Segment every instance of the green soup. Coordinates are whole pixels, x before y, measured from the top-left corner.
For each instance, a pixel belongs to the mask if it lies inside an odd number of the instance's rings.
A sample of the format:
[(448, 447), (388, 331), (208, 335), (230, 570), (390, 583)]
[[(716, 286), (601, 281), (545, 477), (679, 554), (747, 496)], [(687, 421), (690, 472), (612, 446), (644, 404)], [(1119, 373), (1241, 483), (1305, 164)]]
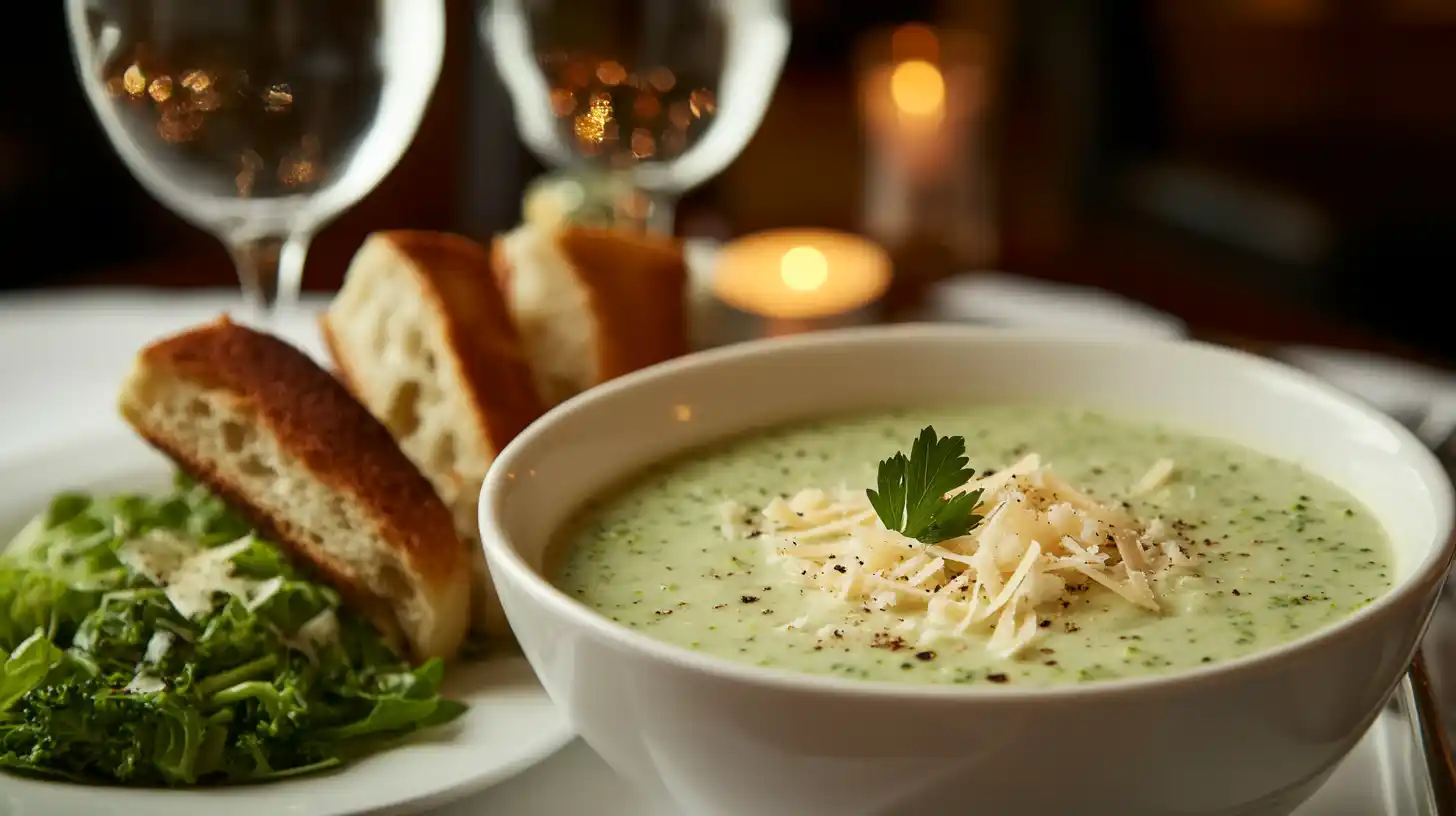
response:
[[(924, 683), (1052, 685), (1169, 672), (1238, 657), (1297, 638), (1352, 614), (1391, 586), (1392, 552), (1382, 526), (1353, 496), (1304, 469), (1233, 444), (1083, 411), (1023, 406), (963, 406), (831, 419), (757, 433), (656, 466), (584, 509), (556, 543), (554, 581), (563, 590), (608, 618), (665, 642), (756, 665), (867, 680)], [(932, 423), (940, 434), (964, 436), (973, 469), (1002, 469), (1028, 452), (1036, 452), (1066, 480), (1101, 501), (1123, 501), (1136, 516), (1176, 520), (1197, 565), (1165, 593), (1162, 615), (1132, 606), (1095, 583), (1076, 594), (1019, 655), (1000, 658), (986, 648), (988, 633), (976, 629), (927, 651), (857, 634), (892, 629), (906, 613), (893, 609), (856, 614), (853, 625), (839, 626), (821, 602), (824, 590), (797, 584), (751, 539), (730, 540), (720, 532), (720, 506), (726, 499), (753, 507), (806, 488), (873, 487), (878, 461), (909, 446), (919, 430)], [(1178, 477), (1160, 489), (1134, 499), (1126, 494), (1153, 462), (1174, 459)], [(787, 628), (810, 617), (813, 626)]]

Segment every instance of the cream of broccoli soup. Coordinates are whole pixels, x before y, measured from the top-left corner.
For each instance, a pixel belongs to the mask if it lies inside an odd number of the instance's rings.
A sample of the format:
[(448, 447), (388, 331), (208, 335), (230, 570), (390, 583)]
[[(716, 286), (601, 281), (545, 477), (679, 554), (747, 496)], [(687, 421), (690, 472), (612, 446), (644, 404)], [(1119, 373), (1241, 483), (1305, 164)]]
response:
[(558, 540), (553, 580), (566, 593), (613, 620), (669, 643), (757, 665), (882, 682), (1048, 685), (1168, 672), (1237, 657), (1293, 639), (1352, 614), (1391, 586), (1391, 550), (1379, 522), (1353, 496), (1309, 471), (1227, 442), (1066, 408), (979, 406), (913, 410), (800, 424), (753, 434), (658, 465), (584, 509)]

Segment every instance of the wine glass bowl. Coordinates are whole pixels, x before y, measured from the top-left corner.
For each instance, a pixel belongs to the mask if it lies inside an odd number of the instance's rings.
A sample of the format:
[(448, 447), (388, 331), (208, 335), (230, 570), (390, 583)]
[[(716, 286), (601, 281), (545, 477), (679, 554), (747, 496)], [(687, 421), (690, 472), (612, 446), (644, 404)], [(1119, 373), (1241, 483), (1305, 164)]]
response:
[(716, 175), (738, 156), (761, 122), (783, 66), (789, 43), (789, 28), (781, 0), (613, 0), (604, 3), (579, 0), (494, 0), (482, 11), (481, 28), (514, 106), (517, 127), (525, 144), (547, 165), (584, 174), (623, 175), (653, 199), (647, 227), (670, 232), (672, 203), (677, 197)]
[(219, 237), (230, 248), (248, 299), (265, 311), (297, 296), (307, 244), (315, 232), (378, 185), (412, 141), (439, 74), (444, 50), (444, 0), (377, 0), (348, 4), (348, 15), (329, 0), (213, 0), (67, 0), (67, 15), (80, 81), (101, 125), (128, 168), (149, 193), (188, 222)]

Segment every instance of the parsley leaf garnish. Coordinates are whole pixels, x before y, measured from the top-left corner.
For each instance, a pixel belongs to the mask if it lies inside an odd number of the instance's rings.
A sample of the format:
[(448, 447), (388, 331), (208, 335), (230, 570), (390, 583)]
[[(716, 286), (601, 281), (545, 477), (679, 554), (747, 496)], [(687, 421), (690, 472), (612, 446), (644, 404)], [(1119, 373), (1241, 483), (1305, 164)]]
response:
[(866, 491), (871, 504), (885, 527), (926, 544), (933, 544), (965, 535), (981, 521), (983, 517), (972, 512), (981, 500), (982, 490), (967, 491), (946, 499), (945, 494), (966, 484), (974, 475), (974, 470), (967, 467), (965, 438), (959, 436), (939, 437), (932, 426), (926, 426), (914, 442), (908, 459), (902, 451), (879, 463), (877, 488)]

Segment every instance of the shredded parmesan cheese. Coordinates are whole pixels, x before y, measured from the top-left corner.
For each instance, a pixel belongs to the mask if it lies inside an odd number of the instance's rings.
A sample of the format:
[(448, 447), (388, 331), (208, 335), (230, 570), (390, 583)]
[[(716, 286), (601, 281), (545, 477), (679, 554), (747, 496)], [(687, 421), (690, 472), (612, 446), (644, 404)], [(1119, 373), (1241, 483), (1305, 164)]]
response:
[(165, 682), (153, 675), (140, 671), (122, 690), (127, 693), (144, 695), (161, 693), (167, 689)]
[(301, 625), (297, 632), (291, 637), (285, 636), (281, 638), (285, 645), (302, 653), (312, 661), (317, 661), (319, 651), (338, 643), (340, 635), (340, 625), (337, 617), (332, 609), (325, 609)]
[(720, 519), (720, 531), (724, 538), (731, 539), (743, 538), (750, 530), (746, 523), (748, 514), (746, 508), (737, 502), (726, 501), (719, 504), (717, 508)]
[(174, 642), (176, 637), (173, 632), (158, 629), (151, 637), (143, 657), (143, 663), (150, 665), (157, 665), (166, 657)]
[(1132, 487), (1129, 492), (1130, 496), (1134, 497), (1146, 495), (1155, 492), (1168, 484), (1174, 474), (1174, 461), (1165, 458), (1157, 461)]
[(174, 532), (158, 529), (123, 542), (116, 553), (122, 562), (163, 588), (166, 596), (176, 610), (185, 617), (195, 619), (211, 611), (215, 595), (227, 594), (257, 606), (278, 590), (280, 584), (267, 581), (256, 581), (238, 576), (233, 571), (232, 558), (252, 546), (252, 537), (245, 537), (229, 544), (206, 548)]
[[(891, 610), (904, 621), (894, 629), (902, 634), (918, 634), (918, 647), (975, 631), (989, 634), (987, 649), (1006, 658), (1024, 650), (1079, 586), (1093, 581), (1129, 604), (1158, 615), (1162, 610), (1156, 588), (1163, 578), (1196, 563), (1163, 521), (1135, 519), (1122, 503), (1105, 504), (1072, 487), (1032, 453), (1004, 470), (973, 480), (953, 492), (983, 490), (977, 510), (985, 519), (967, 535), (928, 546), (883, 527), (863, 490), (810, 490), (769, 502), (757, 520), (747, 519), (740, 505), (724, 505), (724, 536), (739, 538), (749, 535), (739, 524), (757, 524), (766, 559), (780, 564), (791, 579), (820, 590), (851, 610)], [(1160, 460), (1134, 488), (1146, 493), (1165, 485), (1174, 470), (1171, 460)], [(817, 630), (820, 639), (843, 637), (842, 630), (830, 624)], [(786, 628), (807, 628), (808, 618), (799, 618)]]

